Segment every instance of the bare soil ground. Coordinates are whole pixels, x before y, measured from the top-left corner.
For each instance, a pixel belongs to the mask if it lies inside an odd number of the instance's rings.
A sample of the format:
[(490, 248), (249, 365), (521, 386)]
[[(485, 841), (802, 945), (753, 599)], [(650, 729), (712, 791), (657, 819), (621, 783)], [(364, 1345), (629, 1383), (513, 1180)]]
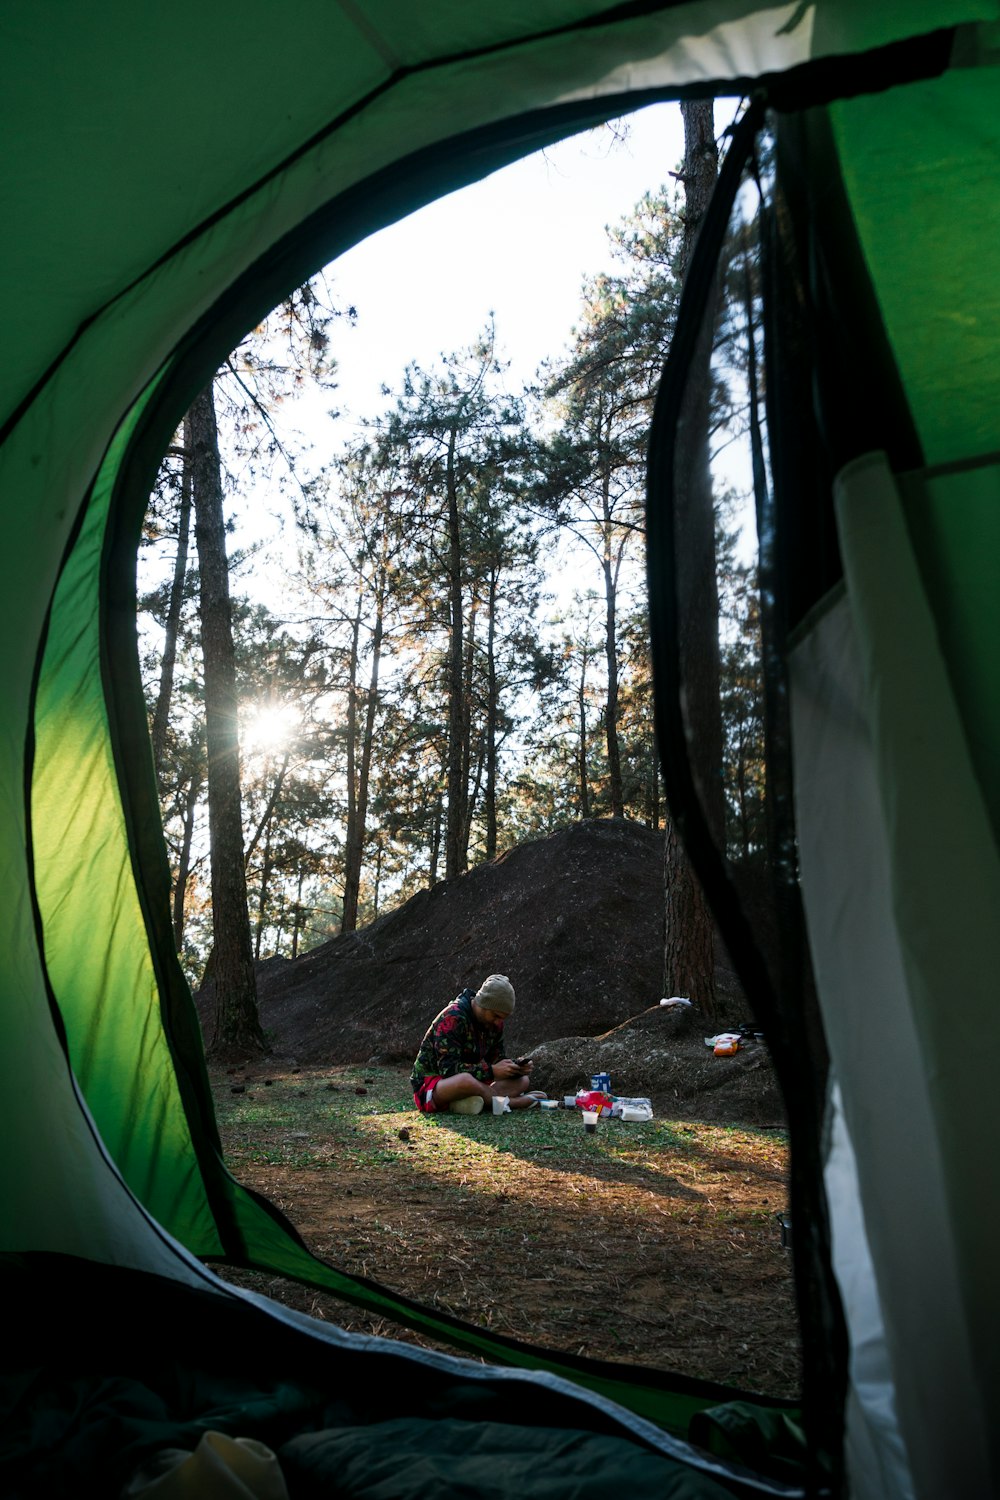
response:
[[(334, 939), (294, 961), (272, 960), (259, 968), (261, 1016), (274, 1050), (266, 1061), (234, 1057), (212, 1074), (227, 1157), (236, 1176), (281, 1207), (319, 1257), (471, 1321), (556, 1350), (661, 1367), (777, 1396), (798, 1395), (799, 1349), (788, 1253), (781, 1246), (777, 1217), (786, 1207), (787, 1146), (782, 1103), (765, 1045), (753, 1043), (728, 1059), (713, 1057), (704, 1035), (753, 1020), (720, 946), (716, 980), (720, 1008), (711, 1019), (698, 1005), (678, 1013), (659, 1006), (663, 935), (662, 837), (635, 823), (591, 821), (526, 846), (412, 900), (361, 931)], [(615, 1093), (650, 1097), (656, 1115), (650, 1124), (601, 1123), (596, 1137), (586, 1137), (575, 1111), (535, 1111), (498, 1117), (422, 1117), (414, 1111), (406, 1077), (422, 1033), (437, 1011), (460, 990), (496, 970), (511, 975), (518, 1005), (504, 1032), (511, 1055), (534, 1055), (533, 1084), (560, 1098), (607, 1070)], [(287, 1303), (345, 1326), (423, 1342), (418, 1336), (279, 1278), (238, 1278)]]
[[(254, 1069), (214, 1075), (214, 1084), (228, 1161), (237, 1178), (262, 1192), (294, 1222), (312, 1250), (327, 1261), (470, 1321), (548, 1348), (668, 1369), (777, 1396), (794, 1397), (798, 1392), (799, 1350), (788, 1255), (782, 1248), (776, 1215), (785, 1208), (786, 1143), (783, 1131), (658, 1118), (644, 1125), (602, 1120), (595, 1137), (585, 1135), (578, 1112), (566, 1110), (474, 1117), (423, 1117), (411, 1108), (405, 1075), (389, 1069), (310, 1069), (292, 1073)], [(382, 1319), (371, 1319), (335, 1299), (273, 1277), (235, 1278), (302, 1310), (352, 1329), (427, 1342)]]

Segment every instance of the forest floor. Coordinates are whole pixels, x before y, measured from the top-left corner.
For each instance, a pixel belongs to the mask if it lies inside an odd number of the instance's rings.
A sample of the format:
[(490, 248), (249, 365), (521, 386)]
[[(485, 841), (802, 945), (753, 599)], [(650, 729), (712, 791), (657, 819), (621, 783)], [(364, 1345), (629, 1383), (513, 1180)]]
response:
[[(782, 1248), (778, 1217), (786, 1208), (787, 1142), (783, 1104), (765, 1043), (757, 1041), (722, 1059), (705, 1046), (705, 1035), (754, 1021), (719, 942), (714, 1014), (696, 994), (689, 1008), (662, 1007), (663, 835), (624, 820), (590, 820), (516, 848), (498, 859), (415, 896), (361, 930), (334, 938), (298, 958), (269, 960), (258, 971), (261, 1020), (273, 1050), (267, 1059), (230, 1058), (211, 1072), (224, 1148), (233, 1174), (282, 1209), (317, 1256), (422, 1302), (535, 1345), (667, 1369), (777, 1396), (798, 1395), (799, 1347), (789, 1252)], [(651, 1098), (655, 1119), (647, 1123), (603, 1122), (587, 1137), (576, 1110), (530, 1111), (498, 1116), (421, 1116), (414, 1110), (407, 1076), (423, 1031), (444, 1003), (494, 970), (511, 975), (518, 1001), (503, 1035), (510, 1056), (533, 1055), (532, 1085), (559, 1099), (605, 1070), (617, 1094)], [(417, 1335), (276, 1277), (239, 1277), (274, 1298), (347, 1327), (422, 1342)], [(211, 990), (198, 999), (210, 1035)]]
[[(781, 1244), (778, 1216), (786, 1207), (787, 1140), (781, 1128), (656, 1117), (648, 1123), (600, 1122), (595, 1136), (585, 1134), (578, 1111), (564, 1109), (475, 1116), (421, 1116), (413, 1109), (405, 1073), (384, 1067), (294, 1068), (254, 1066), (213, 1071), (212, 1080), (227, 1162), (237, 1179), (261, 1192), (293, 1222), (312, 1251), (335, 1266), (487, 1328), (554, 1350), (666, 1369), (776, 1397), (798, 1395), (799, 1349), (789, 1255)], [(422, 1336), (279, 1277), (225, 1272), (235, 1281), (348, 1329), (426, 1343)]]

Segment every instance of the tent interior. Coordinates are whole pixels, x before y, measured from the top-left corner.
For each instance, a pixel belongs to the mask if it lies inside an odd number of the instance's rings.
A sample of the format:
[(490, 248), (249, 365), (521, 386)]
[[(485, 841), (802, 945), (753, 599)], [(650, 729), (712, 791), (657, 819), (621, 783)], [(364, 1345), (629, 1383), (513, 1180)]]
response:
[[(994, 666), (1000, 575), (1000, 225), (997, 1), (723, 0), (536, 0), (530, 7), (389, 0), (222, 0), (84, 10), (16, 0), (4, 10), (2, 287), (6, 354), (0, 374), (0, 490), (6, 531), (0, 852), (7, 936), (2, 964), (3, 1255), (10, 1299), (31, 1310), (7, 1343), (0, 1481), (9, 1496), (75, 1494), (84, 1477), (115, 1494), (166, 1449), (194, 1449), (207, 1430), (266, 1444), (278, 1453), (290, 1495), (409, 1496), (446, 1483), (458, 1492), (576, 1495), (602, 1484), (666, 1495), (986, 1496), (1000, 1491), (995, 1256), (988, 1204), (996, 1184), (990, 1056), (1000, 884), (1000, 680)], [(197, 1018), (177, 957), (136, 646), (134, 557), (154, 470), (180, 417), (238, 337), (319, 266), (385, 223), (546, 143), (654, 100), (724, 95), (748, 100), (698, 243), (649, 437), (648, 566), (658, 734), (669, 803), (770, 1043), (791, 1122), (795, 1279), (806, 1359), (797, 1410), (679, 1377), (552, 1355), (460, 1323), (315, 1261), (280, 1214), (234, 1181), (222, 1163)], [(769, 482), (759, 497), (777, 750), (774, 783), (795, 868), (776, 888), (789, 961), (772, 972), (701, 809), (685, 721), (684, 562), (674, 515), (685, 382), (747, 163), (764, 170), (760, 230)], [(213, 1259), (299, 1278), (442, 1338), (488, 1363), (340, 1333), (224, 1283), (208, 1268)], [(810, 959), (823, 1042), (803, 992), (803, 945)]]

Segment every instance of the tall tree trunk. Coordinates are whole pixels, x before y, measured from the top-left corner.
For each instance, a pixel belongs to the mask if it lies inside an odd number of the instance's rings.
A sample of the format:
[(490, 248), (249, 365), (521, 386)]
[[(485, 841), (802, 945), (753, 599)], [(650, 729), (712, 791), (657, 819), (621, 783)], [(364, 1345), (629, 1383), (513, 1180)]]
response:
[(482, 787), (486, 757), (486, 745), (485, 736), (480, 736), (475, 767), (470, 766), (468, 776), (468, 794), (466, 800), (466, 821), (463, 833), (463, 844), (464, 854), (463, 873), (468, 867), (468, 849), (471, 838), (472, 823), (475, 816)]
[[(720, 698), (719, 609), (715, 548), (715, 514), (709, 443), (711, 417), (713, 328), (711, 312), (705, 323), (687, 381), (684, 416), (678, 433), (679, 443), (675, 477), (676, 550), (679, 561), (679, 620), (687, 715), (694, 754), (693, 767), (711, 832), (720, 848), (724, 847), (725, 817), (722, 716)], [(711, 101), (692, 101), (681, 104), (685, 130), (684, 168), (685, 208), (681, 261), (685, 277), (717, 177), (718, 161)]]
[(588, 659), (585, 647), (581, 668), (578, 695), (578, 726), (579, 738), (578, 763), (580, 815), (583, 820), (590, 817), (590, 803), (587, 755), (586, 683)]
[(448, 689), (447, 815), (445, 837), (445, 878), (450, 880), (462, 872), (461, 852), (465, 807), (463, 776), (463, 712), (464, 620), (462, 581), (462, 546), (458, 486), (455, 462), (458, 430), (453, 426), (449, 433), (446, 469), (446, 487), (449, 545), (449, 634)]
[[(719, 698), (718, 607), (714, 544), (714, 515), (708, 441), (711, 388), (711, 328), (705, 329), (689, 375), (684, 422), (679, 430), (675, 467), (676, 550), (679, 560), (679, 612), (687, 714), (692, 731), (696, 779), (700, 787), (710, 828), (722, 847), (724, 823), (721, 716)], [(673, 822), (668, 814), (664, 866), (665, 919), (664, 994), (692, 997), (714, 1021), (717, 1011), (714, 975), (713, 928), (710, 914)], [(685, 192), (684, 231), (680, 259), (681, 275), (686, 274), (717, 175), (718, 160), (711, 100), (682, 102), (685, 138), (685, 156), (681, 174)]]
[(372, 921), (377, 920), (379, 913), (379, 908), (383, 855), (383, 847), (380, 839), (376, 844), (374, 877), (373, 886), (373, 912)]
[(189, 874), (194, 818), (203, 778), (200, 766), (192, 770), (184, 806), (182, 841), (173, 895), (172, 922), (175, 950), (179, 955), (182, 950), (184, 926), (186, 889)]
[(183, 448), (181, 494), (178, 523), (178, 543), (165, 626), (164, 644), (158, 693), (151, 729), (151, 740), (154, 766), (158, 781), (161, 777), (176, 657), (177, 644), (186, 576), (192, 502), (192, 461), (190, 416), (185, 416), (183, 424)]
[(613, 818), (624, 818), (624, 806), (618, 730), (618, 698), (619, 694), (616, 607), (616, 587), (611, 556), (606, 554), (602, 563), (605, 582), (606, 603), (605, 648), (607, 679), (607, 689), (605, 709), (605, 734), (609, 781), (610, 810)]
[[(693, 999), (713, 1020), (716, 1014), (714, 984), (709, 988), (705, 976), (714, 974), (714, 951), (712, 919), (700, 887), (691, 872), (674, 821), (667, 818), (664, 871), (668, 874), (664, 884), (665, 913), (664, 991), (666, 996), (679, 996)], [(674, 870), (686, 870), (686, 878), (670, 878)]]
[(302, 910), (301, 901), (304, 873), (300, 862), (297, 874), (297, 883), (296, 896), (293, 917), (293, 924), (291, 954), (293, 960), (297, 957), (299, 936), (302, 923)]
[(376, 584), (375, 611), (371, 648), (371, 664), (360, 763), (357, 768), (357, 790), (349, 805), (353, 816), (349, 817), (345, 845), (344, 909), (341, 931), (355, 931), (357, 924), (361, 873), (365, 844), (371, 768), (373, 756), (382, 642), (384, 634), (384, 615), (387, 580), (385, 567), (381, 564)]
[(610, 811), (613, 818), (624, 818), (624, 806), (618, 726), (619, 674), (617, 631), (617, 600), (618, 566), (616, 561), (610, 489), (612, 475), (611, 440), (613, 419), (609, 414), (602, 424), (604, 456), (603, 460), (602, 494), (603, 550), (601, 561), (605, 588), (606, 617), (605, 622), (605, 646), (607, 681), (605, 713), (605, 731), (609, 784)]
[(258, 902), (254, 936), (254, 959), (259, 962), (265, 921), (266, 905), (273, 865), (271, 850), (271, 837), (272, 825), (269, 820), (264, 840)]
[(240, 780), (236, 682), (218, 437), (212, 385), (195, 400), (190, 410), (193, 497), (200, 576), (200, 613), (205, 685), (205, 705), (213, 932), (213, 973), (215, 996), (215, 1025), (210, 1050), (220, 1054), (242, 1049), (267, 1050), (258, 1016), (244, 862)]
[(359, 578), (356, 606), (352, 624), (348, 668), (346, 721), (345, 728), (346, 750), (346, 765), (345, 769), (347, 801), (341, 931), (346, 932), (356, 930), (357, 913), (360, 878), (360, 854), (355, 860), (355, 852), (359, 846), (356, 760), (357, 751), (361, 616), (363, 608), (363, 579)]
[(458, 874), (468, 870), (468, 855), (472, 824), (481, 787), (483, 763), (483, 744), (480, 736), (475, 774), (473, 770), (471, 706), (472, 702), (475, 659), (476, 630), (480, 602), (478, 591), (474, 588), (471, 594), (463, 660), (461, 704), (462, 767), (461, 780), (462, 825), (459, 846)]
[(267, 803), (255, 829), (244, 851), (244, 867), (248, 867), (253, 854), (262, 835), (270, 836), (275, 811), (287, 774), (291, 756), (291, 747), (284, 751), (281, 765), (275, 778)]
[(441, 794), (439, 791), (435, 798), (432, 822), (428, 881), (428, 885), (431, 889), (440, 881), (439, 868), (442, 838), (443, 807)]
[(485, 793), (486, 837), (485, 858), (489, 860), (496, 858), (498, 838), (497, 817), (497, 747), (499, 700), (496, 666), (496, 627), (497, 577), (494, 571), (489, 578), (487, 636), (487, 700), (485, 753), (486, 759)]

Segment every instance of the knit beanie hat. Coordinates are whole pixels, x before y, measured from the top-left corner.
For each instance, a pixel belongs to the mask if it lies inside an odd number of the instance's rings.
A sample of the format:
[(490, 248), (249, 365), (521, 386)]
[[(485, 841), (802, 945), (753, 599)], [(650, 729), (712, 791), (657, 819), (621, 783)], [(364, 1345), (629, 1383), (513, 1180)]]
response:
[(484, 981), (474, 998), (483, 1008), (508, 1017), (513, 1011), (515, 1003), (514, 989), (507, 977), (499, 974), (492, 974)]

